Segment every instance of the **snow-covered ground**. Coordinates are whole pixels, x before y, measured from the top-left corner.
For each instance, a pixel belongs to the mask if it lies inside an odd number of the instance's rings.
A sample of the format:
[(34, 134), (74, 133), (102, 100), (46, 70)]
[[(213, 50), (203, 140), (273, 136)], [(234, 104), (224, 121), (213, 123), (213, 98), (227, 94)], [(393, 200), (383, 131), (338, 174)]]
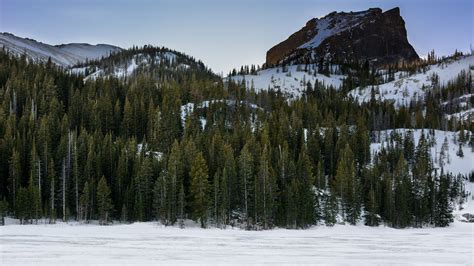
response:
[(447, 228), (406, 229), (402, 230), (384, 227), (347, 226), (337, 225), (333, 227), (320, 226), (305, 230), (292, 230), (280, 229), (264, 231), (254, 231), (189, 228), (165, 227), (152, 222), (107, 226), (68, 224), (44, 225), (8, 225), (0, 228), (0, 265), (190, 265), (313, 265), (317, 264), (376, 265), (398, 264), (405, 265), (473, 265), (474, 225), (458, 222)]
[(446, 63), (438, 64), (430, 66), (428, 70), (424, 73), (420, 73), (413, 75), (407, 76), (402, 73), (395, 74), (395, 80), (387, 83), (376, 86), (369, 86), (361, 88), (356, 88), (348, 93), (360, 102), (365, 102), (370, 101), (372, 88), (376, 91), (375, 99), (382, 100), (394, 101), (396, 106), (406, 105), (409, 104), (412, 99), (423, 99), (426, 90), (432, 88), (432, 76), (436, 73), (439, 77), (439, 85), (444, 86), (450, 81), (454, 80), (463, 70), (474, 72), (470, 67), (474, 65), (474, 55), (469, 55), (457, 60), (452, 60)]
[(258, 71), (256, 75), (239, 75), (230, 77), (230, 79), (236, 82), (241, 82), (245, 79), (245, 85), (247, 89), (251, 89), (253, 87), (257, 92), (263, 90), (272, 90), (276, 91), (280, 90), (284, 95), (291, 98), (300, 97), (307, 87), (308, 80), (313, 86), (317, 80), (327, 86), (331, 85), (337, 89), (341, 86), (345, 76), (341, 75), (330, 75), (329, 77), (318, 73), (314, 74), (314, 69), (307, 72), (297, 69), (305, 69), (304, 65), (296, 66), (298, 65), (287, 66), (288, 70), (289, 71), (283, 72), (281, 67), (271, 68)]

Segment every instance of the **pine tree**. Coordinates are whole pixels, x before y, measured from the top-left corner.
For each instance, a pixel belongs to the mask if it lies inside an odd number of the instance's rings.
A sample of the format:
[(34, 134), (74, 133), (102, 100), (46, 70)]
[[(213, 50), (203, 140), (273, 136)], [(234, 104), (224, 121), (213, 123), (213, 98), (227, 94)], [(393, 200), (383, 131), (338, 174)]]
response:
[(349, 145), (350, 144), (346, 144), (341, 157), (338, 164), (335, 181), (336, 181), (336, 187), (338, 192), (338, 196), (340, 197), (343, 209), (343, 213), (346, 220), (347, 221), (352, 224), (356, 224), (360, 217), (359, 188), (359, 184), (356, 175), (354, 161), (354, 157)]
[(464, 158), (464, 153), (462, 147), (462, 143), (459, 143), (459, 147), (457, 152), (456, 153), (457, 156), (462, 158), (463, 156)]
[(372, 226), (378, 226), (380, 222), (380, 219), (378, 214), (378, 210), (377, 201), (375, 197), (375, 193), (374, 188), (371, 188), (369, 192), (369, 198), (368, 203), (365, 209), (365, 225)]
[(152, 159), (151, 157), (145, 157), (142, 161), (139, 169), (134, 179), (135, 197), (135, 214), (139, 221), (146, 221), (149, 217), (152, 203), (153, 191), (153, 175), (154, 175)]
[(42, 208), (40, 198), (39, 190), (37, 186), (34, 181), (33, 176), (30, 176), (29, 183), (27, 191), (28, 195), (28, 204), (30, 212), (30, 218), (34, 218), (36, 224), (38, 221), (42, 216)]
[(102, 225), (108, 224), (110, 220), (113, 209), (113, 206), (111, 198), (111, 192), (107, 184), (107, 182), (104, 176), (102, 176), (102, 177), (99, 181), (97, 191), (97, 203), (99, 218), (99, 223)]
[(154, 210), (156, 219), (160, 221), (163, 225), (168, 225), (169, 222), (168, 217), (168, 209), (169, 205), (167, 203), (169, 199), (167, 198), (168, 194), (167, 188), (168, 174), (166, 171), (162, 171), (158, 178), (155, 180), (153, 201)]
[(229, 213), (229, 189), (228, 185), (229, 175), (226, 167), (224, 167), (220, 180), (219, 185), (219, 197), (218, 208), (219, 218), (220, 224), (225, 226), (229, 221), (230, 220)]
[(55, 223), (57, 215), (56, 208), (56, 174), (55, 170), (54, 161), (51, 159), (48, 165), (48, 178), (50, 187), (49, 188), (49, 208), (50, 206), (49, 215), (50, 223)]
[(175, 223), (177, 219), (178, 205), (178, 190), (180, 186), (183, 181), (183, 170), (180, 147), (177, 141), (175, 141), (172, 146), (170, 155), (168, 160), (167, 173), (167, 186), (166, 188), (168, 192), (168, 219), (171, 224)]
[(242, 188), (242, 207), (244, 214), (244, 219), (247, 227), (249, 227), (249, 201), (251, 184), (253, 177), (253, 159), (248, 146), (250, 144), (246, 144), (241, 151), (239, 159), (239, 174), (241, 178)]
[(434, 222), (435, 226), (444, 227), (448, 225), (453, 222), (453, 213), (452, 215), (453, 207), (450, 201), (449, 197), (450, 179), (451, 177), (447, 175), (440, 176), (439, 184), (439, 188), (436, 197), (436, 202), (434, 207), (433, 205), (435, 215)]
[[(256, 183), (261, 185), (258, 193), (261, 194), (261, 203), (257, 206), (261, 207), (260, 215), (263, 221), (263, 228), (267, 229), (273, 226), (274, 217), (276, 204), (275, 205), (275, 201), (277, 193), (276, 180), (271, 167), (269, 159), (269, 151), (267, 146), (265, 146), (262, 152), (260, 160), (260, 165), (258, 178), (260, 179)], [(256, 215), (256, 220), (259, 217)]]
[(191, 185), (190, 190), (192, 199), (193, 215), (195, 219), (201, 223), (201, 227), (205, 228), (206, 226), (208, 206), (209, 202), (208, 195), (209, 186), (208, 181), (208, 170), (206, 162), (201, 152), (198, 152), (197, 156), (192, 165), (190, 174), (191, 178)]
[(336, 219), (338, 211), (338, 202), (335, 193), (331, 192), (330, 195), (326, 196), (326, 199), (324, 209), (324, 220), (326, 225), (329, 226), (333, 226), (337, 221)]
[(90, 182), (86, 181), (83, 188), (82, 193), (80, 197), (80, 205), (81, 219), (87, 222), (89, 218), (91, 215), (89, 209), (90, 211), (90, 194), (89, 183)]
[(401, 154), (394, 172), (395, 183), (394, 196), (394, 211), (395, 213), (393, 222), (393, 226), (403, 228), (411, 225), (412, 221), (411, 213), (412, 207), (411, 179), (409, 175), (409, 169), (406, 161), (402, 153)]
[(300, 187), (299, 192), (300, 201), (298, 205), (299, 215), (300, 219), (299, 226), (304, 228), (310, 225), (315, 223), (316, 215), (317, 210), (315, 208), (314, 181), (315, 183), (311, 162), (304, 146), (300, 152), (298, 159), (297, 166), (297, 176), (300, 181), (299, 182)]
[(21, 181), (21, 177), (22, 173), (21, 170), (20, 153), (15, 150), (17, 149), (13, 149), (12, 155), (10, 159), (9, 166), (9, 187), (10, 195), (12, 195), (12, 199), (10, 200), (14, 203), (12, 205), (13, 209), (16, 209), (16, 204), (17, 192), (20, 187)]
[(20, 225), (21, 224), (29, 223), (28, 222), (32, 215), (31, 214), (30, 195), (27, 188), (21, 187), (18, 190), (16, 201), (16, 208), (15, 212), (16, 216), (20, 221)]
[(4, 199), (0, 201), (0, 226), (6, 225), (5, 224), (5, 218), (8, 214), (8, 208), (9, 210), (8, 202), (5, 198)]

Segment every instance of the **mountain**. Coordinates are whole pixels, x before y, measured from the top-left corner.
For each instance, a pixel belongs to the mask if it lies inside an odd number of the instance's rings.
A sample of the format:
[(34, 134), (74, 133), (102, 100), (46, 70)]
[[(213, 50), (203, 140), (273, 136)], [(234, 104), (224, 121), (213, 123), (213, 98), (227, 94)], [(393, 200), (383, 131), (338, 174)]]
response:
[(56, 64), (63, 67), (68, 67), (89, 60), (99, 59), (121, 50), (121, 48), (116, 46), (105, 44), (101, 44), (93, 45), (85, 43), (75, 43), (56, 45), (49, 45), (32, 39), (19, 37), (9, 33), (0, 33), (0, 47), (17, 56), (25, 55), (30, 60), (34, 62), (47, 62), (50, 57), (51, 61)]
[(400, 15), (399, 7), (384, 12), (379, 8), (373, 8), (359, 12), (333, 12), (321, 18), (314, 18), (308, 21), (302, 29), (292, 34), (289, 38), (273, 47), (266, 53), (266, 65), (270, 66), (282, 63), (292, 63), (297, 62), (302, 63), (315, 62), (328, 56), (336, 61), (361, 60), (368, 60), (378, 64), (395, 63), (401, 60), (410, 61), (420, 58), (408, 41), (404, 20)]
[(145, 73), (157, 79), (167, 76), (171, 76), (180, 73), (202, 73), (211, 78), (217, 78), (202, 62), (197, 60), (192, 57), (177, 51), (163, 47), (156, 47), (147, 45), (143, 47), (134, 47), (130, 49), (118, 51), (108, 57), (90, 61), (76, 65), (69, 70), (73, 74), (83, 75), (85, 80), (101, 78), (113, 77), (121, 79), (132, 78), (140, 73)]

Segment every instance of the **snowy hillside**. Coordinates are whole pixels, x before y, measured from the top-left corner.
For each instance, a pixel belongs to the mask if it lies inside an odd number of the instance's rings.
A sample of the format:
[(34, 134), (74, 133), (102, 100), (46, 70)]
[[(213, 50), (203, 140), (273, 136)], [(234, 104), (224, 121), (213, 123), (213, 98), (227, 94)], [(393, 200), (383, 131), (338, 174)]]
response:
[(438, 64), (429, 66), (429, 69), (424, 73), (419, 73), (407, 76), (406, 73), (396, 73), (393, 81), (376, 86), (370, 86), (361, 88), (357, 88), (349, 92), (349, 95), (354, 97), (360, 102), (368, 102), (371, 98), (372, 87), (375, 92), (375, 99), (383, 101), (394, 101), (396, 106), (406, 105), (410, 103), (411, 100), (422, 100), (426, 91), (433, 87), (432, 75), (437, 74), (439, 77), (439, 85), (442, 86), (455, 79), (463, 71), (470, 71), (474, 73), (473, 65), (474, 67), (474, 55), (469, 55), (456, 60), (452, 60)]
[(84, 80), (92, 80), (103, 77), (107, 77), (126, 78), (134, 75), (139, 71), (153, 71), (155, 67), (162, 67), (171, 70), (188, 70), (191, 66), (191, 61), (187, 58), (178, 53), (177, 53), (163, 49), (153, 54), (137, 52), (136, 54), (127, 54), (120, 58), (121, 54), (116, 54), (118, 57), (113, 56), (101, 61), (80, 66), (76, 66), (70, 69), (71, 73), (84, 75), (85, 76)]
[[(455, 175), (459, 174), (466, 175), (474, 172), (474, 150), (467, 144), (463, 144), (458, 141), (459, 137), (459, 132), (453, 132), (437, 130), (434, 131), (434, 135), (430, 135), (429, 130), (414, 129), (413, 132), (415, 146), (418, 145), (418, 142), (423, 131), (428, 141), (434, 142), (430, 148), (433, 164), (438, 174), (439, 174), (442, 168), (445, 173), (449, 172)], [(474, 183), (465, 180), (465, 191), (469, 195), (465, 203), (461, 206), (456, 206), (454, 213), (457, 220), (464, 220), (463, 215), (464, 213), (474, 214)], [(391, 135), (395, 132), (400, 135), (404, 136), (408, 130), (406, 129), (396, 129), (394, 130), (387, 130), (381, 131), (377, 137), (379, 141), (371, 144), (371, 150), (373, 154), (377, 153), (383, 147), (388, 145)], [(464, 155), (461, 157), (457, 155), (460, 145)], [(465, 133), (473, 134), (466, 131)], [(448, 149), (444, 151), (443, 149)]]
[(281, 91), (286, 96), (290, 98), (295, 98), (300, 97), (307, 87), (307, 83), (310, 82), (313, 86), (316, 81), (323, 83), (327, 86), (332, 86), (337, 89), (341, 86), (345, 76), (341, 75), (330, 75), (329, 77), (322, 74), (317, 73), (313, 70), (303, 71), (304, 65), (294, 65), (287, 67), (287, 71), (284, 72), (281, 67), (271, 68), (258, 71), (256, 75), (238, 75), (229, 77), (232, 81), (241, 83), (245, 79), (245, 85), (247, 89), (254, 88), (256, 92), (263, 90), (268, 90)]
[[(448, 131), (434, 130), (434, 135), (430, 134), (429, 130), (415, 129), (413, 132), (415, 146), (417, 145), (423, 130), (426, 139), (435, 141), (434, 142), (431, 148), (431, 152), (434, 164), (434, 167), (439, 169), (443, 168), (445, 173), (450, 172), (454, 174), (461, 174), (466, 175), (474, 171), (474, 151), (472, 151), (468, 144), (462, 144), (463, 152), (464, 156), (462, 157), (457, 156), (456, 154), (459, 149), (459, 132), (452, 132)], [(377, 142), (371, 144), (372, 153), (379, 151), (382, 147), (387, 145), (391, 135), (394, 132), (404, 136), (408, 129), (395, 129), (393, 130), (387, 130), (381, 131)], [(440, 154), (445, 140), (447, 140), (448, 147), (448, 151), (444, 160), (440, 160)]]
[(65, 44), (54, 46), (68, 54), (74, 55), (78, 62), (85, 62), (87, 59), (90, 60), (100, 59), (101, 57), (105, 57), (112, 53), (117, 52), (121, 50), (121, 48), (114, 46), (106, 44), (101, 44), (93, 45), (85, 43), (72, 43), (68, 44)]
[(0, 33), (0, 48), (4, 48), (16, 56), (26, 55), (28, 59), (34, 62), (47, 62), (50, 57), (52, 62), (60, 66), (66, 67), (74, 65), (78, 63), (86, 61), (87, 59), (92, 60), (107, 56), (113, 53), (121, 50), (121, 48), (115, 46), (103, 44), (93, 45), (76, 43), (66, 44), (55, 46), (36, 41), (31, 39), (18, 37), (12, 34), (6, 33)]

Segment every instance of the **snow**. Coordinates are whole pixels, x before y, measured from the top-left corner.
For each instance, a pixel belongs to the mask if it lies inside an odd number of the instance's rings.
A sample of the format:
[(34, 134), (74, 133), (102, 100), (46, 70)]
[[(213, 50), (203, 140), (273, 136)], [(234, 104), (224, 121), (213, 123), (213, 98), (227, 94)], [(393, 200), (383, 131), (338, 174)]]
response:
[(247, 89), (254, 88), (256, 92), (268, 90), (281, 91), (286, 97), (295, 98), (301, 97), (303, 92), (306, 90), (308, 80), (313, 86), (317, 80), (323, 83), (327, 86), (331, 85), (336, 89), (340, 88), (345, 77), (344, 75), (330, 75), (329, 77), (322, 74), (316, 73), (316, 74), (303, 71), (298, 71), (298, 69), (305, 69), (304, 65), (293, 65), (287, 67), (289, 72), (283, 72), (281, 68), (270, 68), (258, 71), (256, 75), (240, 75), (228, 77), (232, 80), (239, 83), (245, 80), (245, 85)]
[[(108, 77), (112, 76), (118, 78), (126, 78), (132, 76), (137, 70), (141, 68), (145, 68), (149, 67), (152, 63), (159, 64), (163, 59), (171, 62), (172, 63), (176, 62), (177, 55), (171, 52), (163, 52), (165, 53), (160, 53), (153, 57), (147, 54), (138, 53), (134, 55), (129, 59), (119, 64), (113, 66), (113, 68), (109, 70), (100, 68), (97, 68), (93, 66), (80, 67), (72, 68), (71, 73), (84, 74), (86, 69), (94, 70), (96, 71), (90, 71), (90, 74), (84, 78), (84, 81), (90, 80), (94, 80), (101, 77)], [(179, 64), (177, 67), (185, 70), (191, 66), (184, 64)]]
[(28, 58), (34, 62), (47, 62), (50, 57), (51, 61), (59, 66), (68, 67), (78, 63), (86, 61), (88, 59), (97, 59), (110, 54), (121, 50), (121, 48), (115, 46), (102, 44), (97, 45), (83, 44), (67, 44), (55, 46), (43, 43), (30, 39), (17, 37), (17, 36), (7, 33), (0, 33), (0, 47), (5, 47), (8, 51), (16, 56), (20, 56), (26, 54)]
[(148, 156), (153, 155), (156, 160), (160, 161), (164, 156), (164, 155), (162, 152), (150, 150), (150, 149), (147, 143), (140, 143), (138, 144), (137, 145), (137, 154), (141, 154), (143, 149), (144, 151), (145, 149), (145, 155), (147, 155)]
[(0, 265), (153, 265), (263, 265), (331, 264), (362, 265), (373, 264), (384, 265), (389, 262), (399, 264), (449, 265), (454, 264), (471, 265), (473, 261), (473, 224), (457, 222), (447, 228), (399, 229), (384, 227), (376, 227), (337, 225), (333, 227), (320, 226), (305, 230), (293, 230), (279, 229), (263, 231), (246, 231), (238, 229), (211, 229), (167, 227), (151, 222), (126, 225), (98, 226), (74, 223), (68, 224), (62, 223), (51, 225), (9, 225), (0, 227)]
[(451, 119), (453, 118), (458, 121), (468, 122), (469, 123), (473, 123), (474, 121), (474, 108), (470, 108), (470, 109), (455, 113), (447, 115), (446, 116), (447, 119)]
[(404, 75), (399, 73), (395, 74), (395, 80), (387, 83), (376, 86), (369, 86), (361, 88), (357, 88), (349, 92), (349, 95), (357, 99), (361, 103), (370, 101), (372, 87), (376, 92), (375, 99), (379, 99), (383, 101), (394, 101), (396, 106), (408, 105), (412, 99), (420, 100), (424, 98), (425, 91), (433, 87), (431, 76), (436, 73), (439, 77), (439, 85), (443, 86), (449, 82), (457, 78), (462, 70), (469, 71), (474, 74), (474, 69), (469, 68), (474, 65), (474, 55), (468, 55), (470, 56), (465, 56), (458, 60), (451, 60), (448, 62), (440, 64), (432, 65), (429, 68), (425, 73), (419, 73), (409, 76)]
[[(441, 166), (439, 160), (441, 148), (446, 137), (448, 141), (449, 153), (448, 151), (449, 162), (446, 160), (443, 161), (443, 169), (445, 173), (450, 172), (456, 175), (461, 174), (466, 175), (474, 171), (474, 153), (467, 144), (463, 144), (463, 149), (464, 157), (460, 157), (455, 154), (459, 148), (459, 142), (454, 143), (454, 137), (459, 138), (459, 132), (435, 130), (434, 139), (436, 143), (430, 149), (431, 154), (434, 163), (434, 167), (439, 169), (440, 172)], [(380, 132), (380, 141), (376, 143), (371, 143), (371, 151), (373, 154), (379, 151), (383, 147), (388, 145), (387, 140), (389, 140), (391, 134), (395, 131), (403, 137), (408, 130), (409, 129), (395, 129), (391, 130), (385, 130)], [(428, 129), (414, 129), (413, 134), (416, 148), (422, 132), (423, 130), (425, 137), (428, 141), (431, 136)], [(468, 134), (468, 131), (464, 132)]]
[(102, 57), (107, 57), (112, 53), (120, 51), (121, 49), (112, 45), (102, 44), (93, 45), (84, 43), (72, 43), (70, 44), (59, 45), (54, 46), (65, 52), (69, 54), (75, 55), (79, 62), (85, 62), (87, 59), (92, 60), (99, 59)]
[[(192, 113), (196, 109), (205, 108), (209, 108), (210, 105), (216, 103), (224, 103), (230, 106), (231, 105), (235, 105), (236, 101), (234, 100), (206, 100), (196, 105), (196, 104), (191, 102), (181, 106), (180, 111), (181, 109), (181, 120), (184, 125), (187, 116)], [(255, 104), (249, 103), (245, 101), (242, 101), (239, 103), (244, 104), (253, 109), (263, 110), (262, 108)], [(203, 122), (203, 128), (207, 122), (208, 121), (204, 121), (200, 121)]]
[(329, 37), (336, 35), (343, 31), (360, 26), (360, 25), (365, 20), (361, 19), (370, 14), (370, 11), (361, 11), (363, 12), (349, 13), (333, 13), (326, 16), (322, 18), (316, 20), (316, 28), (310, 31), (312, 32), (316, 32), (316, 34), (312, 39), (297, 48), (304, 49), (310, 49), (318, 47), (323, 41)]

